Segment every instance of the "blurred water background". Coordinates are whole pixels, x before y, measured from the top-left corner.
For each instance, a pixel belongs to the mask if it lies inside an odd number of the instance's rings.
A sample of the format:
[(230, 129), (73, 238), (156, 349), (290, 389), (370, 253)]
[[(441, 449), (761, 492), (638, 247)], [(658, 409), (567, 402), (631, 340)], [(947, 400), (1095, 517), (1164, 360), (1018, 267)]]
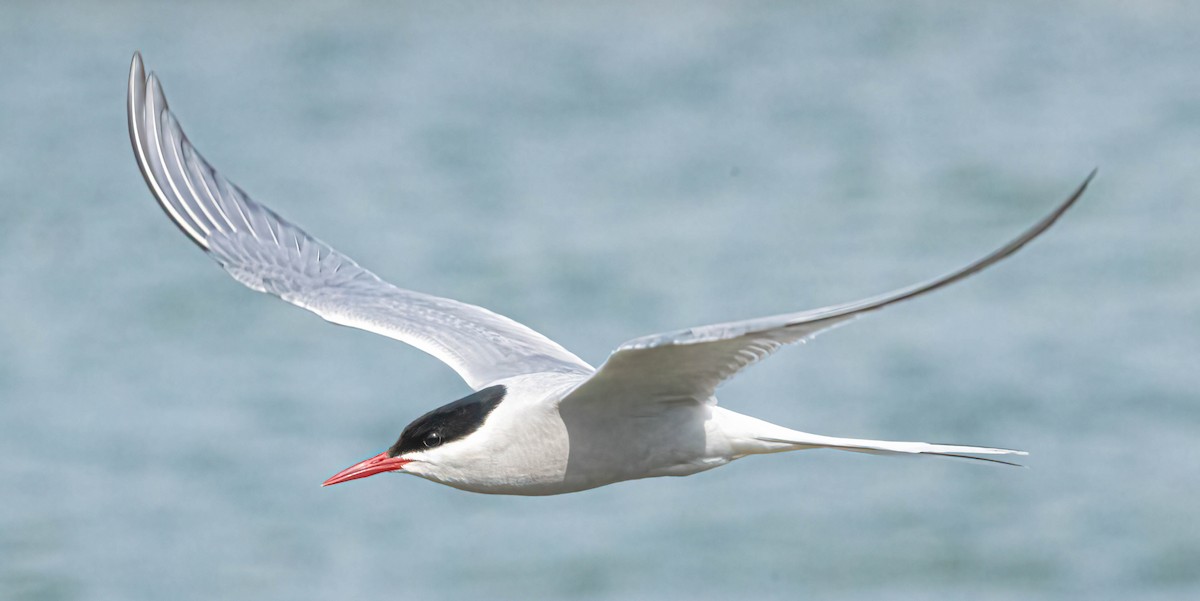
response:
[[(282, 599), (1195, 599), (1200, 593), (1200, 203), (1200, 5), (1189, 1), (1107, 2), (652, 2), (639, 4), (394, 2), (5, 2), (0, 13), (0, 502), (0, 599)], [(697, 477), (644, 480), (551, 499), (472, 495), (412, 478), (380, 477), (322, 490), (326, 476), (389, 445), (411, 418), (469, 392), (451, 371), (423, 353), (371, 334), (328, 326), (310, 314), (241, 288), (186, 241), (157, 209), (131, 158), (124, 113), (127, 66), (134, 49), (143, 50), (193, 141), (231, 180), (394, 283), (484, 305), (538, 329), (597, 365), (617, 343), (644, 333), (820, 306), (881, 292), (952, 269), (990, 250), (1039, 218), (1098, 166), (1101, 172), (1082, 202), (1040, 241), (986, 274), (781, 353), (721, 390), (724, 405), (798, 429), (834, 435), (973, 443), (1030, 449), (1029, 470), (933, 459), (889, 459), (825, 451), (757, 457)]]

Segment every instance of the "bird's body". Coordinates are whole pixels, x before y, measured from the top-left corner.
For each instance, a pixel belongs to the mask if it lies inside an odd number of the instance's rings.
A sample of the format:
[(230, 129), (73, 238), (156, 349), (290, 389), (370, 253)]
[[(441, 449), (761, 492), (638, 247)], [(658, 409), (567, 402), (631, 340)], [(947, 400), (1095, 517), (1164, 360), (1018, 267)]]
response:
[(562, 374), (534, 374), (503, 380), (504, 399), (471, 436), (471, 444), (460, 447), (450, 444), (425, 452), (427, 461), (437, 469), (426, 470), (424, 460), (405, 464), (405, 471), (464, 490), (485, 493), (539, 495), (572, 492), (632, 479), (660, 476), (685, 476), (723, 465), (737, 457), (751, 452), (752, 443), (743, 437), (734, 438), (739, 415), (706, 403), (685, 402), (661, 404), (625, 403), (618, 409), (602, 406), (596, 410), (561, 402), (587, 378)]
[(168, 108), (156, 76), (145, 76), (140, 55), (135, 54), (129, 80), (129, 129), (135, 157), (153, 195), (178, 228), (240, 282), (316, 313), (330, 322), (359, 328), (406, 342), (438, 358), (455, 370), (475, 392), (412, 421), (391, 448), (328, 479), (328, 485), (384, 472), (408, 473), (457, 488), (480, 493), (535, 495), (567, 493), (638, 478), (688, 475), (721, 466), (747, 455), (816, 448), (887, 454), (934, 454), (1008, 463), (982, 456), (1021, 455), (1021, 451), (984, 447), (834, 438), (788, 429), (717, 406), (715, 391), (720, 384), (782, 346), (803, 341), (861, 315), (944, 286), (979, 271), (1008, 256), (1046, 230), (1081, 195), (1091, 177), (1047, 217), (997, 251), (941, 278), (870, 299), (809, 311), (701, 327), (638, 338), (621, 345), (598, 369), (528, 327), (479, 307), (395, 287), (257, 203), (212, 168), (192, 147)]
[[(826, 437), (792, 430), (717, 406), (715, 398), (708, 401), (647, 402), (635, 396), (611, 399), (612, 405), (570, 402), (571, 393), (587, 381), (586, 377), (562, 374), (531, 374), (502, 381), (496, 385), (504, 388), (504, 398), (471, 435), (469, 445), (447, 444), (423, 451), (418, 459), (403, 464), (403, 471), (466, 491), (497, 494), (540, 495), (568, 493), (633, 479), (664, 476), (685, 476), (712, 469), (749, 455), (816, 448), (833, 448), (870, 453), (991, 454), (1024, 454), (1018, 451), (977, 447)], [(358, 472), (354, 466), (344, 472), (353, 477)]]

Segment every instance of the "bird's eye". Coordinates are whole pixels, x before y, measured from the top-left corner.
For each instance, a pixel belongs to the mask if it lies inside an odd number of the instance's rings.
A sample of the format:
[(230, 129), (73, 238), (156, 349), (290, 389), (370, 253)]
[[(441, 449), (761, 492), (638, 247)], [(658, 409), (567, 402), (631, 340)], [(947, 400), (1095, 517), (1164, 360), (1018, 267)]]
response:
[(436, 447), (441, 445), (443, 441), (441, 435), (436, 432), (431, 432), (424, 437), (423, 442), (425, 447), (430, 448)]

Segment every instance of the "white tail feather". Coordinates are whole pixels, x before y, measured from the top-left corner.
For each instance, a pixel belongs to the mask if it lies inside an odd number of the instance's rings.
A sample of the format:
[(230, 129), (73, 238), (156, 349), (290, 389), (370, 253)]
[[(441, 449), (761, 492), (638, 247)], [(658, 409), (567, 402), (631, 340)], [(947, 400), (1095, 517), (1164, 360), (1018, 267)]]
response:
[(926, 454), (993, 462), (1017, 466), (1021, 464), (978, 455), (1008, 455), (1023, 456), (1029, 454), (1024, 451), (989, 447), (845, 438), (818, 435), (794, 430), (731, 411), (722, 407), (712, 407), (712, 422), (723, 435), (722, 439), (730, 445), (734, 458), (752, 454), (771, 453), (818, 448), (825, 448), (875, 454)]
[[(975, 455), (1012, 455), (1025, 456), (1027, 452), (1017, 450), (972, 446), (937, 444), (921, 442), (906, 442), (842, 438), (816, 435), (790, 430), (786, 438), (755, 436), (756, 439), (763, 442), (787, 445), (795, 449), (818, 448), (827, 448), (857, 452), (880, 454), (926, 454), (987, 461), (1017, 466), (1021, 464)], [(778, 450), (792, 450), (784, 448)]]

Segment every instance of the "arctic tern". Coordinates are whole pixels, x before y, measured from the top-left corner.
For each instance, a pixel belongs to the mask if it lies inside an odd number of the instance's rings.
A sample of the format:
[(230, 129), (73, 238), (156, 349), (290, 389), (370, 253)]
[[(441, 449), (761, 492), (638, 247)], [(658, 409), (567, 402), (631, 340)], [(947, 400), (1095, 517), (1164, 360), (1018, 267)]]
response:
[(134, 53), (128, 84), (128, 123), (133, 152), (150, 191), (174, 224), (239, 282), (313, 312), (332, 323), (358, 328), (405, 342), (442, 360), (476, 392), (415, 419), (388, 450), (337, 473), (324, 486), (386, 472), (408, 473), (463, 490), (490, 494), (541, 495), (568, 493), (639, 478), (692, 475), (749, 455), (821, 448), (880, 454), (942, 455), (1008, 463), (991, 457), (1025, 455), (1023, 451), (987, 447), (829, 437), (793, 430), (719, 407), (714, 394), (719, 385), (787, 344), (799, 343), (866, 313), (930, 292), (980, 271), (1016, 252), (1051, 226), (1081, 196), (1096, 171), (1047, 216), (1007, 244), (975, 262), (939, 278), (868, 299), (813, 310), (700, 327), (637, 338), (620, 345), (598, 369), (532, 329), (481, 307), (395, 287), (258, 203), (217, 172), (191, 145), (168, 106), (156, 74), (146, 75), (140, 53)]

